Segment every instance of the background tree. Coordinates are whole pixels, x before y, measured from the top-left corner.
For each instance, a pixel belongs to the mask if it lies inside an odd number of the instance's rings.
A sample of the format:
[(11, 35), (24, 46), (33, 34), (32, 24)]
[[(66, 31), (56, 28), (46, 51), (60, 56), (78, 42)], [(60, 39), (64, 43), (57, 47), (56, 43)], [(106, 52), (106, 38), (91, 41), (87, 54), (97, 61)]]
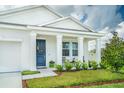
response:
[(102, 54), (102, 61), (106, 61), (107, 63), (111, 68), (113, 70), (117, 72), (118, 72), (120, 68), (124, 66), (124, 40), (122, 38), (118, 37), (118, 34), (117, 33), (113, 33), (113, 37), (114, 38), (110, 39), (110, 43), (106, 43), (106, 47), (107, 48), (103, 49)]

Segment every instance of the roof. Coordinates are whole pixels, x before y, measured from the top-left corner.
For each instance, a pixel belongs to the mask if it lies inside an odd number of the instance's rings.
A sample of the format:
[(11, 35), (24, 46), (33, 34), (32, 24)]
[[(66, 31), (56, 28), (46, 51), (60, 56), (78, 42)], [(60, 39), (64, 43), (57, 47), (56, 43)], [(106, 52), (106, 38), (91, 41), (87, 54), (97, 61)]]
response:
[(33, 25), (19, 24), (14, 23), (0, 22), (0, 27), (4, 28), (17, 29), (30, 30), (34, 30), (32, 29), (38, 30), (42, 30), (46, 31), (47, 30), (55, 32), (58, 31), (58, 28), (60, 32), (71, 33), (84, 34), (89, 34), (94, 35), (100, 37), (105, 35), (103, 33), (91, 32), (84, 31), (75, 29), (68, 29), (64, 28), (66, 29), (61, 28), (49, 27), (45, 27)]
[(42, 6), (43, 7), (44, 7), (56, 15), (60, 17), (62, 17), (64, 16), (53, 10), (53, 9), (46, 5), (31, 5), (29, 6), (25, 6), (12, 9), (3, 11), (0, 12), (0, 16), (6, 15), (14, 13), (19, 12), (26, 10), (37, 8)]
[[(53, 11), (55, 10), (46, 5), (29, 5), (31, 6), (26, 6), (17, 8), (4, 11), (0, 12), (0, 16), (6, 15), (18, 12), (21, 12), (22, 11), (31, 9), (41, 7), (41, 6), (44, 7), (56, 15), (60, 17), (60, 18), (50, 22), (38, 25), (34, 25), (36, 26), (48, 27), (50, 26), (47, 26), (47, 25), (55, 23), (63, 20), (70, 19), (84, 28), (91, 32), (96, 32), (94, 31), (90, 28), (90, 27), (85, 25), (81, 22), (75, 18), (71, 16), (65, 17), (57, 12), (55, 11)], [(18, 24), (14, 23), (0, 22), (1, 23), (5, 24), (18, 25), (29, 25), (27, 24)], [(72, 30), (77, 30), (75, 29), (69, 29)], [(57, 28), (60, 29), (64, 29), (62, 28)], [(56, 27), (52, 27), (50, 28), (54, 28)]]
[(48, 25), (59, 22), (60, 21), (67, 20), (65, 19), (70, 19), (79, 25), (91, 32), (96, 32), (94, 31), (90, 28), (90, 27), (85, 25), (81, 22), (75, 18), (71, 16), (67, 16), (69, 17), (65, 17), (55, 20), (54, 21), (43, 24), (42, 24), (38, 26), (48, 27), (50, 27), (46, 25)]

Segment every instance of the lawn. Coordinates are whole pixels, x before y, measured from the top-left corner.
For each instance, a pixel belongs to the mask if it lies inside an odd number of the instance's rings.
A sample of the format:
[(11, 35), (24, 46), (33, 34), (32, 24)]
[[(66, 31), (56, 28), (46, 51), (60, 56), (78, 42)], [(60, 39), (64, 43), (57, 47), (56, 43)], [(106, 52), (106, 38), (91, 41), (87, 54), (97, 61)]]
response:
[[(106, 85), (99, 85), (99, 86), (90, 86), (89, 88), (124, 88), (124, 83), (117, 83), (117, 84), (106, 84)], [(88, 87), (87, 87), (88, 88)]]
[(62, 87), (71, 86), (80, 85), (80, 83), (84, 83), (95, 82), (104, 81), (117, 80), (124, 79), (124, 74), (114, 73), (111, 72), (106, 70), (80, 70), (82, 71), (70, 72), (63, 72), (61, 76), (51, 77), (42, 78), (27, 80), (28, 87), (33, 88), (49, 88), (58, 87)]
[(37, 74), (41, 72), (39, 71), (35, 71), (25, 70), (24, 72), (23, 70), (21, 74), (24, 75), (28, 75)]

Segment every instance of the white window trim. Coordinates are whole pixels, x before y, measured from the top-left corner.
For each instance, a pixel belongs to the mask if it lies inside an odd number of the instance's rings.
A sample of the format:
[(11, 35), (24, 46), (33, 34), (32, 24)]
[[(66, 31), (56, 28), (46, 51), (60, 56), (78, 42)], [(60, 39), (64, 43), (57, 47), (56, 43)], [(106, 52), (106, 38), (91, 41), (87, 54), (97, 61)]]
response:
[[(72, 51), (72, 55), (71, 53), (72, 57), (78, 57), (78, 54), (77, 56), (73, 56), (73, 52)], [(73, 43), (77, 43), (78, 45), (78, 42), (71, 42), (71, 44)], [(73, 49), (72, 45), (71, 48), (72, 46), (72, 50), (71, 51), (75, 50), (77, 49)], [(78, 47), (77, 50), (79, 50)]]
[[(62, 57), (68, 57), (73, 58), (74, 57), (78, 57), (78, 54), (77, 56), (73, 56), (73, 51), (72, 53), (73, 50), (72, 43), (75, 42), (78, 44), (78, 42), (74, 41), (70, 42), (71, 41), (62, 41), (65, 42), (69, 42), (69, 52), (69, 56), (63, 56), (62, 54)], [(63, 52), (63, 49), (67, 49), (66, 48), (62, 48), (62, 50)]]

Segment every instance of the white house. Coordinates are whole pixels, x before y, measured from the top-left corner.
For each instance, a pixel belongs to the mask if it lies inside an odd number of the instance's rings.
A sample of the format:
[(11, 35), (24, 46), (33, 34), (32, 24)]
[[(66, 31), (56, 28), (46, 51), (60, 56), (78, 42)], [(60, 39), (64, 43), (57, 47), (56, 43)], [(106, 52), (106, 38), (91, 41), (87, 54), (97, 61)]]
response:
[(96, 61), (100, 63), (101, 57), (100, 38), (105, 35), (104, 34), (95, 32), (88, 27), (89, 26), (84, 26), (81, 22), (74, 18), (69, 16), (70, 17), (65, 17), (58, 13), (54, 11), (54, 10), (47, 6), (26, 6), (18, 8), (17, 8), (1, 12), (0, 13), (0, 72), (16, 71), (21, 70), (35, 70), (39, 67), (45, 67), (43, 66), (49, 67), (49, 61), (53, 60), (57, 64), (61, 64), (62, 66), (62, 60), (65, 58), (71, 60), (73, 60), (73, 58), (83, 61), (88, 62), (88, 42), (91, 40), (96, 40)]

